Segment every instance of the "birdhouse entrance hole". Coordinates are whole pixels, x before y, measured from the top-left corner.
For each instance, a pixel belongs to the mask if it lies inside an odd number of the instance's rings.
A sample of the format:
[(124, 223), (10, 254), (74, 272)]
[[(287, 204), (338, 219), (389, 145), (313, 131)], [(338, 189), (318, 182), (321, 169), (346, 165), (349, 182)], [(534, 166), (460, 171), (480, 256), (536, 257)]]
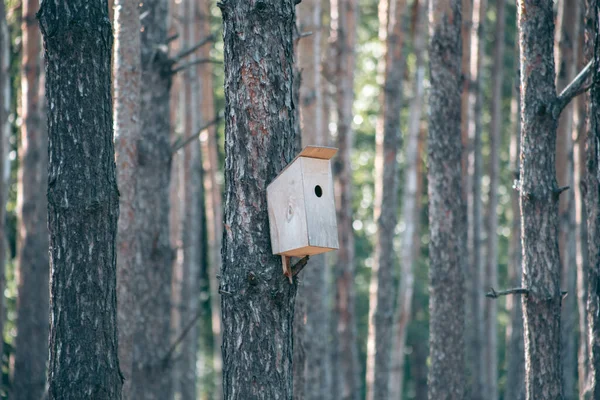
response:
[(322, 189), (320, 185), (316, 185), (314, 190), (317, 197), (322, 197), (323, 193)]

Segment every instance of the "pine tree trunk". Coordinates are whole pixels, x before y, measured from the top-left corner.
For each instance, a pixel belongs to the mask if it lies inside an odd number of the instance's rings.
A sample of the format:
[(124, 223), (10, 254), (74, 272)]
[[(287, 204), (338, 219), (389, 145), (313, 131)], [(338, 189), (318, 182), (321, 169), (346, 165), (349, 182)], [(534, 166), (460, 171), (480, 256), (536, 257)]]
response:
[(294, 1), (259, 1), (254, 4), (240, 0), (228, 0), (219, 3), (223, 16), (225, 67), (226, 120), (225, 139), (226, 160), (225, 171), (226, 190), (223, 268), (220, 288), (223, 314), (224, 399), (292, 399), (292, 377), (293, 323), (296, 283), (290, 284), (282, 273), (281, 258), (272, 254), (271, 250), (265, 191), (267, 186), (294, 156), (294, 105), (292, 101), (294, 8)]
[(116, 0), (114, 23), (115, 28), (114, 77), (114, 122), (115, 148), (120, 199), (119, 197), (120, 214), (118, 223), (117, 262), (118, 314), (119, 338), (119, 361), (124, 377), (123, 398), (130, 399), (131, 378), (134, 356), (134, 349), (139, 311), (138, 298), (143, 295), (143, 289), (137, 281), (141, 272), (139, 263), (136, 194), (138, 158), (137, 146), (140, 136), (141, 68), (139, 7), (137, 3), (124, 0)]
[[(562, 195), (559, 202), (559, 251), (561, 258), (562, 269), (561, 278), (561, 287), (569, 293), (576, 293), (576, 247), (574, 174), (573, 153), (574, 145), (572, 137), (573, 116), (574, 104), (566, 106), (560, 117), (557, 131), (556, 152), (556, 163), (557, 179), (559, 187), (566, 186), (573, 188)], [(556, 86), (559, 91), (563, 90), (567, 84), (571, 82), (577, 73), (577, 44), (576, 39), (578, 31), (579, 11), (579, 2), (559, 1), (556, 35), (556, 41), (559, 46), (555, 46), (557, 69)], [(577, 319), (577, 296), (567, 296), (563, 301), (561, 312), (562, 340), (561, 346), (562, 350), (561, 358), (563, 365), (563, 389), (566, 398), (576, 398), (576, 362), (577, 358), (576, 337), (573, 333), (576, 329)]]
[[(205, 212), (207, 228), (207, 236), (209, 268), (208, 266), (211, 312), (211, 325), (213, 337), (213, 352), (212, 356), (214, 380), (214, 388), (213, 399), (218, 400), (222, 399), (222, 369), (221, 346), (222, 342), (220, 296), (218, 292), (219, 283), (217, 278), (221, 270), (221, 245), (223, 233), (223, 220), (221, 186), (218, 180), (219, 167), (217, 131), (215, 126), (210, 126), (201, 136), (205, 201)], [(216, 118), (214, 99), (213, 78), (213, 66), (209, 63), (204, 63), (199, 65), (198, 75), (200, 80), (202, 93), (200, 98), (201, 122), (206, 124)], [(199, 37), (204, 38), (210, 36), (210, 12), (211, 0), (202, 0), (199, 5), (200, 21), (196, 24), (200, 31)], [(210, 58), (210, 46), (202, 46), (199, 51), (199, 58)]]
[(108, 1), (102, 0), (94, 7), (82, 0), (43, 2), (38, 15), (45, 45), (46, 73), (46, 90), (49, 140), (48, 225), (50, 233), (51, 291), (50, 357), (48, 378), (50, 399), (78, 399), (82, 397), (112, 400), (121, 398), (122, 376), (119, 370), (117, 328), (116, 283), (116, 240), (119, 209), (112, 132), (111, 75), (112, 30), (108, 19)]
[(40, 6), (37, 0), (23, 1), (22, 43), (23, 49), (21, 87), (21, 112), (22, 120), (19, 153), (20, 166), (17, 187), (18, 240), (17, 253), (18, 284), (17, 313), (13, 389), (13, 398), (18, 399), (40, 398), (44, 392), (46, 377), (46, 371), (49, 299), (48, 294), (49, 268), (48, 252), (47, 201), (46, 197), (48, 152), (47, 133), (41, 107), (44, 91), (40, 85), (42, 64), (41, 51), (41, 35), (34, 16)]
[(338, 364), (332, 366), (334, 373), (339, 373), (339, 389), (333, 394), (343, 400), (358, 399), (360, 382), (359, 375), (355, 306), (355, 294), (354, 279), (355, 275), (354, 254), (354, 240), (352, 224), (352, 173), (350, 156), (354, 141), (354, 133), (352, 128), (354, 92), (353, 88), (356, 59), (355, 55), (357, 35), (358, 13), (358, 0), (339, 0), (331, 3), (331, 15), (337, 15), (338, 19), (332, 22), (332, 34), (334, 41), (332, 45), (335, 49), (335, 75), (336, 89), (335, 106), (337, 110), (337, 146), (340, 150), (334, 161), (334, 171), (336, 178), (336, 204), (338, 208), (337, 217), (339, 237), (339, 248), (334, 276), (336, 291), (335, 311), (337, 320)]
[(414, 82), (414, 96), (411, 102), (409, 116), (406, 150), (406, 169), (404, 174), (403, 205), (402, 217), (406, 228), (402, 236), (400, 285), (396, 300), (396, 309), (393, 322), (393, 349), (391, 357), (390, 388), (389, 399), (402, 399), (403, 389), (405, 353), (407, 331), (411, 318), (414, 281), (415, 243), (420, 244), (417, 234), (420, 225), (419, 210), (419, 202), (421, 193), (419, 189), (419, 173), (421, 161), (420, 143), (421, 118), (423, 106), (425, 65), (424, 53), (426, 46), (426, 31), (427, 3), (423, 1), (414, 1), (413, 12), (416, 17), (413, 43), (416, 61), (416, 68)]
[[(488, 221), (487, 252), (486, 287), (498, 287), (498, 215), (497, 211), (498, 203), (499, 172), (500, 164), (499, 155), (502, 142), (501, 122), (502, 118), (502, 99), (503, 71), (505, 40), (505, 0), (496, 0), (496, 9), (495, 46), (493, 55), (492, 78), (493, 85), (492, 89), (491, 120), (489, 146), (490, 150), (489, 185), (488, 210), (487, 215)], [(485, 352), (487, 371), (487, 397), (491, 399), (498, 399), (498, 369), (497, 349), (498, 345), (497, 330), (497, 302), (492, 300), (486, 300), (485, 305), (486, 343)]]
[(140, 284), (146, 289), (138, 299), (143, 317), (139, 322), (132, 374), (132, 398), (157, 399), (171, 398), (172, 377), (169, 372), (171, 360), (167, 360), (170, 343), (171, 272), (174, 254), (170, 246), (169, 223), (169, 188), (171, 167), (170, 124), (170, 65), (166, 48), (168, 0), (145, 0), (138, 11), (143, 15), (141, 35), (142, 88), (141, 93), (141, 136), (138, 147), (137, 201), (139, 230), (139, 247), (141, 262)]
[[(525, 400), (525, 369), (524, 346), (522, 304), (520, 296), (508, 296), (506, 300), (506, 307), (510, 317), (506, 332), (506, 382), (505, 399)], [(513, 189), (511, 193), (512, 226), (509, 253), (509, 264), (508, 269), (510, 287), (520, 287), (522, 274), (521, 219), (518, 191)], [(521, 150), (520, 91), (518, 65), (519, 46), (516, 42), (516, 64), (517, 75), (515, 82), (511, 104), (511, 121), (512, 131), (510, 145), (510, 160), (511, 170), (514, 176), (513, 181), (519, 181), (519, 169)]]
[(402, 103), (402, 83), (405, 64), (403, 54), (403, 16), (406, 4), (404, 0), (388, 0), (380, 3), (380, 40), (385, 43), (385, 53), (380, 69), (383, 73), (384, 82), (381, 95), (382, 112), (376, 134), (376, 171), (374, 220), (377, 224), (375, 252), (370, 287), (369, 322), (369, 335), (367, 347), (367, 372), (366, 376), (368, 400), (380, 399), (384, 400), (389, 398), (389, 389), (394, 322), (394, 269), (396, 261), (393, 243), (398, 216), (398, 171), (397, 154), (401, 147), (400, 114)]
[[(301, 369), (305, 372), (304, 397), (308, 400), (317, 400), (326, 399), (330, 390), (327, 377), (330, 368), (327, 347), (327, 342), (323, 339), (328, 337), (329, 306), (327, 295), (325, 255), (312, 256), (308, 265), (303, 271), (300, 284), (298, 288), (298, 296), (305, 300), (304, 350), (305, 362)], [(302, 38), (298, 43), (298, 67), (302, 72), (302, 82), (300, 88), (300, 107), (302, 127), (302, 145), (326, 145), (328, 131), (323, 129), (323, 105), (320, 64), (321, 60), (321, 17), (322, 13), (321, 0), (305, 0), (297, 6), (299, 32), (313, 32), (310, 36)]]
[[(587, 215), (589, 268), (588, 273), (587, 322), (589, 373), (586, 398), (591, 399), (600, 398), (600, 248), (600, 131), (600, 84), (598, 80), (598, 70), (595, 69), (593, 79), (594, 83), (591, 88), (590, 101), (588, 111), (588, 126), (586, 156), (586, 182), (585, 199)], [(587, 0), (586, 5), (586, 16), (585, 53), (588, 60), (594, 59), (597, 64), (600, 60), (597, 47), (600, 26), (598, 19), (599, 4), (597, 0)]]
[(462, 191), (461, 159), (462, 152), (460, 124), (461, 106), (461, 0), (431, 0), (429, 9), (431, 38), (429, 47), (431, 79), (428, 155), (429, 168), (428, 177), (430, 239), (429, 249), (430, 261), (430, 367), (428, 381), (430, 399), (460, 399), (465, 397), (464, 366), (464, 335), (465, 331), (464, 284), (465, 241), (466, 234), (465, 204), (461, 195)]
[(523, 298), (527, 399), (562, 399), (562, 367), (560, 335), (561, 290), (560, 285), (561, 264), (558, 247), (558, 204), (560, 192), (557, 185), (555, 166), (556, 136), (558, 113), (554, 105), (557, 98), (554, 81), (555, 73), (553, 53), (554, 36), (553, 1), (547, 0), (526, 1), (520, 0), (518, 6), (518, 20), (520, 36), (521, 84), (522, 155), (519, 191), (522, 220), (523, 268), (523, 285), (529, 292)]

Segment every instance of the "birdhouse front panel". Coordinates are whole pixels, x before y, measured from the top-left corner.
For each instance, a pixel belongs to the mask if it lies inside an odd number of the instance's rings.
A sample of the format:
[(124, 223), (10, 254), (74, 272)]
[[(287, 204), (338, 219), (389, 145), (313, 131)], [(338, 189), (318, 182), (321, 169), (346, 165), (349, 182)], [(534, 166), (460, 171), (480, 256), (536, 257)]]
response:
[(267, 188), (267, 194), (272, 250), (273, 254), (278, 254), (292, 257), (300, 257), (328, 252), (339, 247), (330, 158), (336, 153), (337, 149), (325, 147), (307, 146), (277, 177)]

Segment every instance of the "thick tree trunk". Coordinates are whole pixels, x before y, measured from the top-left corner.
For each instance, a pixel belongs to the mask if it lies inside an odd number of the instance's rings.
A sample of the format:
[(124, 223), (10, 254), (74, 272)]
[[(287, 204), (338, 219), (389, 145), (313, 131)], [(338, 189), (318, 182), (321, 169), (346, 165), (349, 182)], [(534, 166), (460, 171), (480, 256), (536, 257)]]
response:
[[(506, 332), (506, 380), (505, 399), (525, 400), (525, 370), (523, 324), (522, 304), (520, 296), (508, 296), (506, 300), (506, 307), (510, 317)], [(521, 221), (521, 215), (519, 205), (519, 196), (518, 191), (513, 189), (511, 193), (512, 226), (509, 253), (509, 264), (508, 269), (510, 287), (520, 287), (522, 274)], [(521, 144), (520, 97), (518, 63), (519, 48), (517, 41), (516, 62), (517, 75), (515, 82), (511, 104), (511, 120), (512, 132), (510, 142), (510, 160), (511, 170), (514, 176), (514, 181), (519, 181), (520, 148)]]
[[(328, 399), (330, 389), (327, 378), (330, 369), (327, 342), (323, 339), (328, 337), (329, 306), (327, 292), (327, 288), (325, 255), (318, 255), (311, 258), (303, 273), (301, 284), (298, 288), (298, 296), (304, 299), (305, 303), (304, 346), (305, 362), (301, 369), (305, 372), (304, 397), (308, 400)], [(323, 105), (320, 64), (321, 60), (321, 19), (322, 13), (321, 0), (304, 0), (298, 7), (298, 24), (300, 32), (313, 32), (310, 36), (300, 39), (298, 46), (298, 62), (299, 68), (302, 72), (302, 82), (300, 88), (300, 107), (302, 127), (302, 139), (303, 145), (326, 145), (328, 131), (323, 129)]]
[[(219, 167), (217, 132), (216, 126), (211, 126), (204, 131), (201, 136), (205, 205), (209, 268), (208, 266), (211, 312), (211, 325), (213, 337), (213, 350), (212, 359), (213, 363), (214, 385), (213, 399), (218, 400), (222, 399), (222, 369), (221, 346), (222, 341), (220, 297), (218, 291), (219, 282), (217, 277), (220, 273), (221, 267), (221, 245), (223, 233), (223, 220), (221, 186), (218, 179)], [(213, 79), (213, 66), (209, 63), (200, 64), (198, 74), (201, 84), (200, 106), (202, 123), (207, 123), (214, 120), (216, 116), (214, 100)], [(197, 27), (200, 31), (199, 37), (204, 38), (210, 36), (210, 0), (201, 0), (199, 6), (199, 19)], [(203, 46), (199, 51), (199, 58), (210, 58), (210, 46)]]
[[(573, 188), (562, 195), (559, 202), (559, 251), (561, 258), (562, 269), (561, 278), (561, 287), (569, 293), (576, 293), (576, 248), (574, 175), (573, 154), (574, 145), (572, 137), (573, 114), (574, 104), (566, 106), (559, 119), (556, 144), (556, 161), (557, 181), (559, 186), (569, 186)], [(571, 82), (577, 73), (577, 40), (579, 13), (579, 2), (560, 0), (558, 10), (555, 52), (557, 56), (555, 60), (557, 67), (556, 87), (559, 91), (563, 90), (567, 84)], [(567, 296), (563, 301), (561, 312), (562, 327), (561, 340), (563, 371), (563, 389), (566, 399), (576, 398), (576, 365), (577, 355), (575, 330), (577, 322), (577, 296)]]
[(117, 263), (118, 313), (119, 339), (119, 361), (124, 377), (123, 398), (130, 399), (131, 377), (139, 312), (138, 298), (143, 295), (143, 288), (137, 282), (141, 272), (139, 263), (136, 194), (138, 159), (137, 147), (140, 136), (141, 68), (139, 7), (137, 3), (124, 0), (116, 0), (114, 23), (115, 27), (114, 78), (114, 125), (117, 174), (120, 196), (119, 200), (120, 214), (118, 224)]
[(411, 102), (408, 126), (406, 150), (406, 169), (404, 175), (403, 207), (402, 216), (405, 227), (402, 237), (400, 285), (396, 299), (396, 309), (393, 322), (393, 349), (391, 357), (390, 388), (389, 399), (401, 399), (403, 392), (405, 349), (408, 326), (411, 320), (414, 280), (415, 244), (420, 244), (417, 234), (420, 225), (419, 210), (419, 202), (421, 194), (419, 189), (421, 157), (420, 146), (421, 118), (423, 106), (425, 66), (426, 35), (427, 5), (426, 1), (414, 1), (413, 12), (415, 16), (414, 42), (414, 49), (416, 60), (416, 68), (414, 82), (414, 96)]
[(472, 353), (472, 385), (469, 395), (472, 400), (482, 400), (488, 396), (489, 391), (487, 353), (483, 290), (484, 286), (483, 237), (482, 174), (482, 126), (483, 96), (482, 73), (483, 59), (485, 55), (484, 38), (485, 12), (487, 8), (487, 0), (476, 0), (473, 2), (470, 59), (470, 83), (468, 132), (470, 145), (468, 159), (469, 189), (467, 193), (468, 211), (468, 240), (467, 245), (470, 269), (467, 275), (471, 277), (470, 293), (471, 319), (469, 349)]
[[(595, 69), (593, 78), (594, 82), (591, 89), (591, 99), (588, 110), (588, 124), (586, 160), (586, 185), (585, 198), (587, 214), (589, 267), (588, 272), (587, 323), (589, 371), (586, 398), (593, 399), (600, 398), (600, 248), (600, 95), (599, 71)], [(587, 0), (586, 5), (586, 21), (585, 46), (586, 60), (594, 59), (597, 64), (600, 60), (597, 47), (600, 25), (598, 19), (599, 5), (597, 0)]]
[(521, 113), (522, 127), (521, 144), (522, 148), (520, 182), (519, 189), (522, 220), (523, 270), (523, 285), (529, 292), (523, 297), (527, 399), (562, 399), (562, 362), (560, 350), (560, 316), (562, 296), (560, 286), (561, 265), (558, 248), (558, 204), (560, 193), (555, 176), (556, 131), (559, 113), (554, 81), (555, 73), (553, 51), (554, 24), (553, 1), (548, 0), (518, 1), (518, 20), (520, 36), (521, 83), (522, 97)]
[(116, 240), (119, 209), (112, 132), (111, 75), (112, 30), (108, 19), (108, 2), (103, 0), (93, 4), (80, 0), (44, 2), (38, 15), (45, 45), (46, 79), (49, 143), (48, 216), (50, 236), (51, 290), (49, 385), (49, 398), (66, 400), (84, 397), (112, 400), (121, 398), (122, 375), (119, 370), (117, 328), (116, 284)]
[(167, 16), (169, 5), (168, 0), (148, 0), (141, 3), (140, 10), (142, 28), (141, 33), (142, 88), (141, 93), (141, 137), (138, 143), (137, 199), (139, 232), (139, 248), (141, 261), (140, 283), (145, 289), (138, 299), (142, 317), (139, 322), (132, 374), (131, 398), (164, 399), (171, 397), (172, 376), (169, 372), (171, 363), (167, 359), (170, 346), (170, 335), (171, 274), (174, 254), (170, 246), (169, 223), (169, 190), (171, 159), (170, 132), (170, 99), (169, 92), (171, 83), (170, 68), (166, 46), (167, 32)]
[(34, 16), (40, 6), (37, 0), (23, 1), (22, 43), (23, 49), (21, 87), (21, 100), (22, 120), (19, 153), (20, 164), (17, 195), (18, 232), (17, 263), (18, 288), (14, 370), (13, 389), (13, 398), (18, 399), (40, 398), (44, 392), (46, 377), (49, 296), (48, 291), (49, 270), (46, 189), (47, 185), (48, 141), (45, 120), (42, 115), (41, 99), (45, 95), (40, 85), (40, 79), (42, 66), (41, 47), (41, 35)]
[[(486, 287), (497, 287), (498, 279), (498, 215), (497, 211), (498, 203), (499, 172), (500, 164), (499, 155), (502, 142), (502, 132), (501, 128), (502, 114), (502, 94), (505, 39), (505, 0), (496, 0), (496, 9), (495, 46), (493, 55), (492, 78), (493, 85), (492, 87), (491, 122), (489, 142), (490, 151), (489, 182), (488, 210), (487, 214), (488, 222), (487, 250)], [(485, 305), (486, 343), (485, 352), (487, 371), (486, 381), (488, 387), (486, 397), (492, 399), (498, 399), (498, 372), (497, 347), (498, 343), (497, 332), (497, 302), (492, 300), (486, 300)]]
[[(354, 133), (352, 128), (354, 92), (353, 88), (356, 59), (355, 55), (357, 36), (358, 0), (336, 0), (331, 3), (333, 45), (335, 49), (335, 75), (336, 89), (335, 106), (337, 110), (337, 144), (339, 151), (334, 163), (334, 170), (336, 178), (336, 204), (338, 208), (337, 217), (339, 237), (339, 248), (334, 276), (336, 291), (335, 311), (337, 320), (338, 364), (332, 366), (334, 373), (339, 373), (339, 386), (335, 396), (343, 400), (358, 399), (360, 385), (355, 310), (355, 296), (354, 277), (355, 273), (354, 256), (354, 240), (352, 224), (352, 173), (350, 156), (354, 141)], [(332, 18), (336, 15), (337, 19)]]
[(225, 60), (226, 128), (225, 146), (226, 154), (225, 177), (226, 182), (225, 227), (221, 286), (223, 321), (224, 399), (292, 399), (292, 332), (296, 283), (290, 284), (281, 269), (281, 257), (272, 255), (270, 241), (265, 191), (267, 186), (294, 156), (294, 105), (292, 100), (293, 62), (294, 1), (259, 1), (255, 3), (239, 0), (228, 0), (219, 3), (223, 16)]
[(394, 322), (394, 270), (396, 260), (393, 242), (398, 216), (398, 171), (397, 154), (401, 147), (400, 114), (402, 103), (402, 83), (405, 64), (403, 54), (403, 18), (406, 2), (401, 0), (380, 1), (380, 40), (385, 43), (385, 55), (382, 59), (380, 67), (384, 80), (381, 99), (382, 111), (376, 134), (376, 154), (375, 163), (376, 170), (374, 219), (377, 224), (375, 252), (370, 287), (369, 320), (369, 328), (367, 348), (367, 364), (366, 379), (368, 400), (380, 399), (384, 400), (389, 398), (389, 389)]
[(466, 233), (465, 204), (461, 195), (462, 191), (461, 160), (462, 152), (460, 124), (461, 106), (461, 0), (432, 0), (429, 6), (431, 91), (429, 101), (430, 112), (428, 154), (429, 169), (428, 176), (430, 239), (429, 249), (430, 261), (430, 354), (431, 362), (428, 379), (430, 399), (460, 399), (465, 397), (464, 364), (464, 334), (465, 330), (464, 279), (465, 245)]

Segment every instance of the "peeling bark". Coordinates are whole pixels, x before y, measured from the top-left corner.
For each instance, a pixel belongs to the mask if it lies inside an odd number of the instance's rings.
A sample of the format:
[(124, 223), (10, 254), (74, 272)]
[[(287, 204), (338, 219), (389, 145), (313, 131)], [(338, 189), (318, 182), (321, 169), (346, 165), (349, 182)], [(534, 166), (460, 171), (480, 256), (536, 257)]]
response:
[(46, 128), (42, 114), (42, 100), (45, 92), (41, 86), (42, 63), (41, 50), (41, 35), (34, 16), (40, 6), (37, 0), (23, 1), (22, 42), (23, 50), (21, 85), (21, 112), (22, 120), (19, 153), (20, 166), (17, 186), (17, 214), (19, 218), (18, 225), (17, 265), (18, 287), (14, 369), (13, 388), (13, 398), (18, 399), (41, 398), (45, 390), (46, 374), (49, 295), (48, 291), (49, 273), (47, 215), (47, 202), (46, 195), (48, 167), (48, 142)]
[(293, 323), (296, 283), (290, 284), (282, 273), (281, 257), (273, 255), (271, 251), (265, 188), (295, 155), (294, 108), (292, 97), (293, 73), (293, 35), (295, 20), (294, 1), (263, 0), (255, 3), (239, 0), (227, 0), (219, 4), (223, 17), (223, 30), (225, 62), (226, 128), (225, 146), (226, 154), (225, 175), (226, 187), (223, 267), (220, 287), (223, 318), (223, 379), (224, 399), (292, 399), (292, 376)]
[(116, 239), (119, 208), (112, 133), (111, 68), (112, 33), (108, 15), (108, 2), (104, 0), (92, 3), (81, 0), (44, 0), (38, 15), (45, 46), (49, 149), (48, 204), (48, 223), (50, 234), (51, 296), (49, 383), (49, 399), (69, 400), (83, 397), (112, 400), (121, 398), (122, 376), (119, 370), (117, 328), (116, 283)]
[(430, 45), (429, 49), (431, 78), (428, 155), (429, 168), (428, 177), (430, 240), (429, 248), (430, 262), (430, 354), (431, 362), (428, 379), (428, 399), (461, 399), (465, 397), (464, 365), (464, 335), (465, 331), (464, 274), (466, 228), (465, 205), (462, 193), (462, 182), (461, 168), (462, 152), (460, 124), (461, 112), (461, 0), (432, 0), (429, 5), (430, 35)]

